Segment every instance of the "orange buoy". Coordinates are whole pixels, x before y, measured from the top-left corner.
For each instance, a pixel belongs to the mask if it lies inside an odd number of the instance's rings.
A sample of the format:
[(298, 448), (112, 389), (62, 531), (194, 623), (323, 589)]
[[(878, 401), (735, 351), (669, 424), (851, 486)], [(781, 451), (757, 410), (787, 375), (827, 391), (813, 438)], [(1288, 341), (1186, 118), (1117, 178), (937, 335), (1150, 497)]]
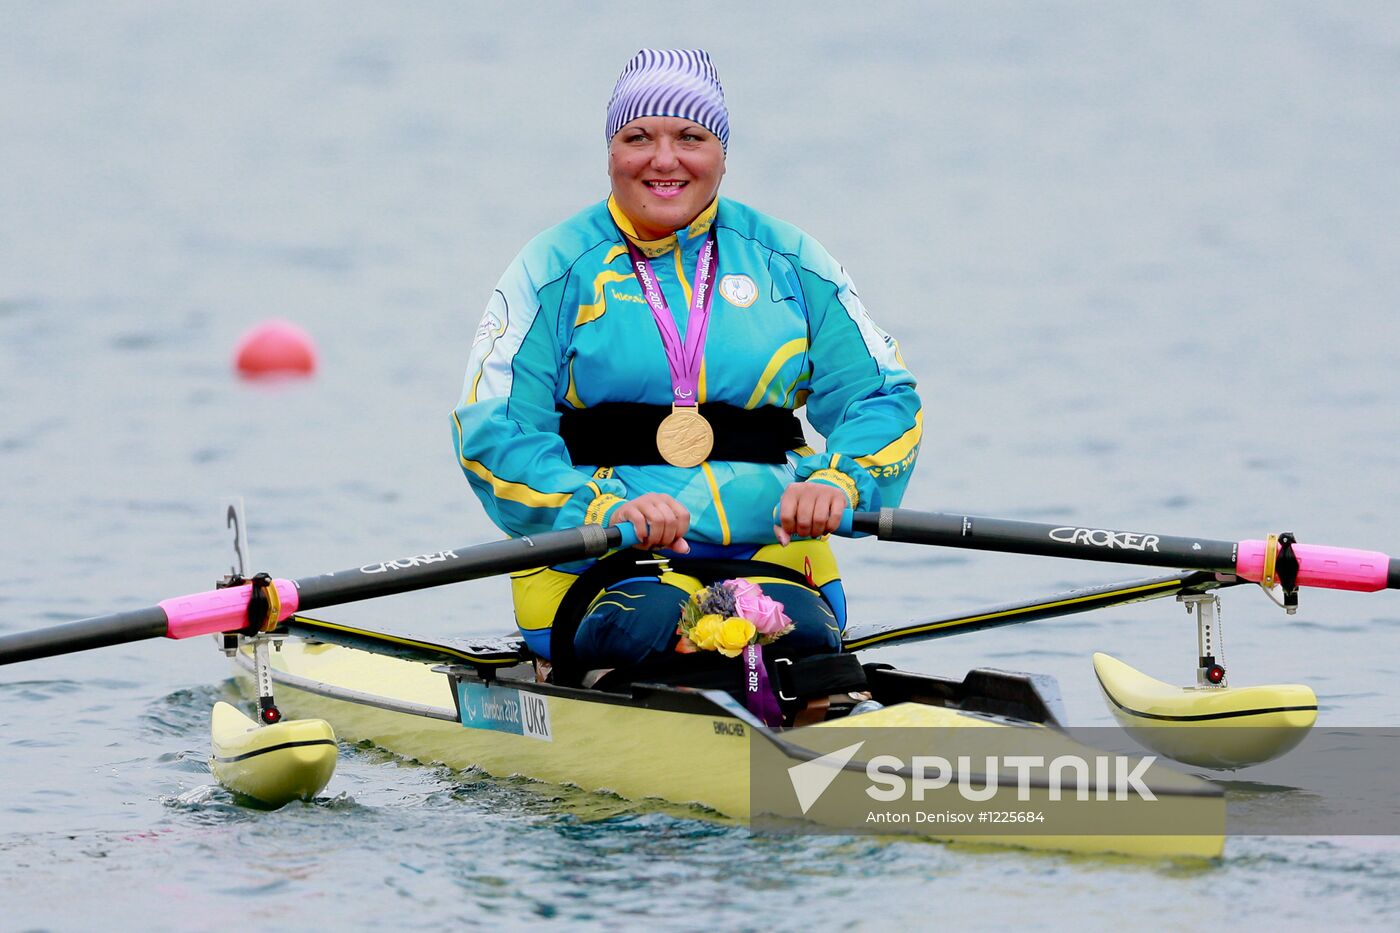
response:
[(242, 377), (251, 378), (275, 376), (308, 376), (314, 372), (316, 365), (316, 353), (311, 337), (304, 330), (286, 321), (270, 320), (259, 324), (247, 332), (240, 340), (235, 352), (235, 367)]

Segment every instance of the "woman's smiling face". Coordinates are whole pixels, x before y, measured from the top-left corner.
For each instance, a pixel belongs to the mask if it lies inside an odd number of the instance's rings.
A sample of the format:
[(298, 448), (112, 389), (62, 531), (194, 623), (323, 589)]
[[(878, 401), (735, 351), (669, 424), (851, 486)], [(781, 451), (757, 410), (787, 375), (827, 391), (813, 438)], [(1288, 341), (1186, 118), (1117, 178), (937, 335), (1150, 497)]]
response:
[(719, 139), (697, 123), (676, 117), (642, 117), (625, 124), (614, 136), (609, 147), (609, 172), (613, 194), (619, 206), (633, 223), (637, 234), (644, 239), (662, 238), (687, 225), (706, 208), (715, 197), (725, 170), (725, 152)]

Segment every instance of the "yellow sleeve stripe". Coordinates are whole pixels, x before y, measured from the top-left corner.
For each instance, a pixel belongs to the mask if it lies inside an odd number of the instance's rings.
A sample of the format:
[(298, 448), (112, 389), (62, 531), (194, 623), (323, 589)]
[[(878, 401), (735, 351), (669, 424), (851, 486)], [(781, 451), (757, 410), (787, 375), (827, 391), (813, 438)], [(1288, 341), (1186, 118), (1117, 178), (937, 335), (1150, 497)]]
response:
[(459, 460), (462, 467), (490, 485), (496, 497), (535, 508), (559, 508), (565, 505), (571, 497), (569, 493), (543, 493), (523, 484), (501, 479), (492, 474), (483, 464), (459, 455)]
[(578, 396), (573, 370), (574, 361), (571, 357), (568, 368), (568, 386), (565, 399), (571, 406), (577, 409), (582, 409), (587, 407)]
[(459, 445), (459, 462), (464, 469), (491, 485), (494, 494), (499, 498), (537, 508), (560, 508), (572, 497), (569, 493), (544, 493), (533, 489), (524, 484), (504, 480), (497, 477), (481, 463), (467, 458), (460, 453), (462, 430), (459, 417), (454, 410), (453, 417), (456, 437)]
[(922, 408), (916, 415), (914, 426), (897, 439), (874, 454), (858, 458), (856, 462), (863, 467), (880, 467), (900, 462), (905, 459), (920, 442), (922, 434)]
[(721, 544), (728, 546), (731, 542), (731, 534), (717, 481), (709, 462), (701, 463), (702, 470), (710, 489), (722, 537)]
[(771, 383), (785, 363), (793, 357), (806, 351), (808, 347), (807, 338), (796, 338), (781, 346), (770, 360), (753, 392), (744, 407), (749, 410), (758, 407), (764, 399)]

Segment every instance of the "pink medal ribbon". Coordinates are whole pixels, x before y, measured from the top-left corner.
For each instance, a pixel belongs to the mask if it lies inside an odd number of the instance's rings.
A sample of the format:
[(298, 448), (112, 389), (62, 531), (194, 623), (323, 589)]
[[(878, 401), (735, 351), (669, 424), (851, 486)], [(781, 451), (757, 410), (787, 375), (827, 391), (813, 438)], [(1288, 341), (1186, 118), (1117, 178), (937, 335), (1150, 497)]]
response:
[(782, 713), (769, 681), (763, 659), (761, 645), (751, 644), (744, 649), (743, 655), (745, 675), (745, 707), (770, 727), (783, 725)]
[(648, 260), (625, 233), (624, 238), (638, 282), (658, 328), (670, 369), (673, 391), (673, 405), (680, 407), (697, 407), (696, 397), (713, 291), (713, 280), (717, 265), (717, 248), (713, 234), (708, 235), (700, 251), (694, 274), (695, 280), (687, 328), (688, 336), (683, 341)]
[(688, 339), (683, 340), (649, 262), (632, 241), (623, 234), (635, 274), (660, 334), (669, 366), (673, 393), (671, 411), (659, 424), (656, 435), (657, 450), (664, 461), (676, 467), (691, 468), (704, 463), (713, 449), (714, 437), (712, 428), (698, 410), (698, 383), (702, 362), (717, 263), (717, 245), (712, 232), (701, 247), (695, 270), (695, 281), (687, 327)]

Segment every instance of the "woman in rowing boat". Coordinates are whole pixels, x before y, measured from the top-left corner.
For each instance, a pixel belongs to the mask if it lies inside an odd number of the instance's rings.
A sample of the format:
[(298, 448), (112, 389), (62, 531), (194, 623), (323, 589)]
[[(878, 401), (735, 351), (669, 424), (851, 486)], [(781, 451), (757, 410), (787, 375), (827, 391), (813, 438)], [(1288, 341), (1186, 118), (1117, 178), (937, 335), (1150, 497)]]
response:
[[(544, 568), (515, 576), (513, 588), (518, 624), (530, 649), (561, 672), (630, 666), (676, 650), (681, 603), (706, 582), (745, 577), (782, 604), (795, 627), (771, 646), (770, 654), (795, 656), (840, 651), (846, 606), (827, 540), (846, 508), (874, 509), (899, 505), (921, 438), (921, 405), (893, 340), (870, 319), (845, 271), (817, 242), (796, 228), (717, 194), (725, 171), (729, 129), (722, 87), (705, 51), (642, 50), (623, 69), (608, 107), (606, 131), (611, 196), (531, 240), (505, 272), (476, 331), (453, 431), (461, 467), (494, 522), (512, 536), (586, 524), (633, 524), (639, 547), (595, 562)], [(805, 405), (809, 422), (827, 438), (824, 452), (808, 447), (794, 410)]]

